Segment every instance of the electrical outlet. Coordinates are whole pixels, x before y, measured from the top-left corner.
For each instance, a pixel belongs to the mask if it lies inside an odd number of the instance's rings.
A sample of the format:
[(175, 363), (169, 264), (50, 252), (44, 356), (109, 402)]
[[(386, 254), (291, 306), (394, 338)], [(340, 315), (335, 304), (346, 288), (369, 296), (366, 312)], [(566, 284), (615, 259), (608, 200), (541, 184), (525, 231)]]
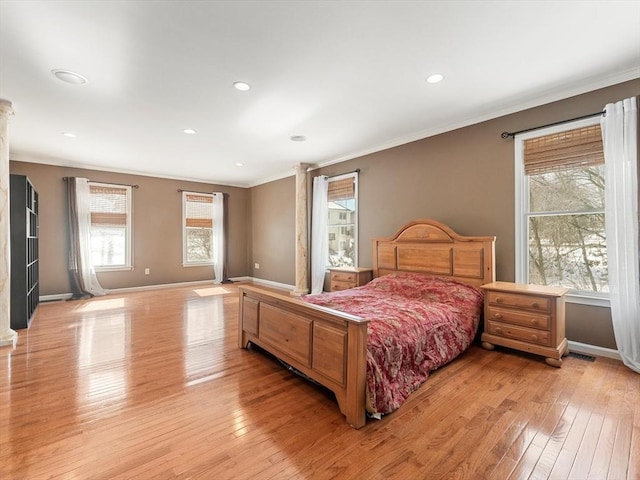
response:
[(145, 272), (144, 270), (145, 275), (149, 275), (150, 274), (150, 270), (149, 268), (145, 268)]
[(256, 270), (260, 268), (260, 267), (259, 263), (255, 263), (254, 266), (254, 267)]

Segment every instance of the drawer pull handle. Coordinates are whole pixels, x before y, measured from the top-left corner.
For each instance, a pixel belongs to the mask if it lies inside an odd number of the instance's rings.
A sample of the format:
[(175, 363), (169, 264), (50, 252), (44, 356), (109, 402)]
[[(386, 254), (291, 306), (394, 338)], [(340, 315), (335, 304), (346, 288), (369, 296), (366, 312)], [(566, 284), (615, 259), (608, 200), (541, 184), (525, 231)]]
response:
[(534, 325), (538, 325), (538, 320), (534, 318), (534, 319), (531, 320), (531, 324)]
[(531, 305), (532, 308), (537, 308), (535, 309), (539, 308), (539, 304), (537, 302), (533, 302)]
[(496, 303), (502, 303), (503, 301), (502, 297), (496, 297)]
[(496, 327), (495, 330), (495, 332), (499, 334), (502, 333), (502, 329), (500, 327)]
[(499, 313), (495, 313), (494, 316), (495, 319), (501, 319), (502, 317), (503, 316)]
[(531, 336), (533, 341), (538, 341), (538, 335), (534, 334), (532, 335)]

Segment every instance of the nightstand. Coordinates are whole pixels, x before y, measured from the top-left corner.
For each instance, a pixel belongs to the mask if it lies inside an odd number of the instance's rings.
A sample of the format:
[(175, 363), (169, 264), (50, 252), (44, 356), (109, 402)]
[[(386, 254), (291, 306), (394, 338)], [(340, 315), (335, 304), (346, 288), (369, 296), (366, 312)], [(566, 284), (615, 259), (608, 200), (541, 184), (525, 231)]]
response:
[(568, 353), (567, 340), (565, 334), (565, 294), (570, 290), (563, 287), (553, 287), (505, 282), (492, 282), (481, 287), (486, 291), (484, 313), (484, 332), (481, 336), (484, 349), (493, 350), (495, 345), (499, 345), (543, 356), (547, 364), (556, 367), (562, 367), (562, 357)]
[(364, 285), (372, 280), (373, 271), (371, 268), (353, 267), (332, 267), (328, 269), (330, 273), (330, 287), (329, 291), (339, 291)]

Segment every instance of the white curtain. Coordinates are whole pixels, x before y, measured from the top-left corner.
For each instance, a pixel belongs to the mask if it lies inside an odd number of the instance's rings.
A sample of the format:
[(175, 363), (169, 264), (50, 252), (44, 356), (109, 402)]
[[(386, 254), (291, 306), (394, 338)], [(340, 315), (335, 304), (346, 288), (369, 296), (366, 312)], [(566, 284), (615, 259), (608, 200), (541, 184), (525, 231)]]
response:
[(637, 154), (638, 116), (636, 96), (607, 106), (601, 123), (605, 161), (605, 215), (611, 311), (615, 337), (619, 353), (624, 363), (633, 370), (640, 373), (640, 280), (638, 210), (638, 158)]
[(91, 225), (90, 196), (90, 191), (89, 180), (85, 178), (76, 178), (76, 198), (78, 234), (78, 253), (80, 258), (78, 264), (80, 268), (78, 272), (84, 285), (84, 290), (94, 296), (102, 296), (108, 294), (107, 290), (103, 289), (98, 281), (92, 259), (90, 235)]
[(221, 284), (224, 279), (224, 210), (224, 200), (223, 193), (213, 193), (212, 213), (213, 225), (214, 256), (213, 260), (214, 264), (214, 284)]
[(329, 180), (327, 176), (318, 176), (314, 178), (313, 187), (312, 213), (311, 262), (311, 294), (321, 293), (323, 290), (327, 261), (328, 245), (328, 234), (327, 230), (328, 216), (328, 204), (327, 200)]

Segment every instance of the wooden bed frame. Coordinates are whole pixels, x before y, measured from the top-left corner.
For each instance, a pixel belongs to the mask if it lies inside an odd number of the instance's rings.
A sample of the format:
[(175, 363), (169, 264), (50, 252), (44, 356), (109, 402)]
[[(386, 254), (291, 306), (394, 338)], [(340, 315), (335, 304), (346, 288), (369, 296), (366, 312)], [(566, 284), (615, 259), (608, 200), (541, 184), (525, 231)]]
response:
[[(331, 390), (335, 394), (340, 410), (346, 417), (347, 422), (357, 429), (365, 425), (366, 419), (365, 405), (367, 326), (368, 320), (352, 315), (310, 304), (290, 295), (288, 291), (250, 285), (239, 285), (239, 347), (246, 348), (252, 343), (266, 350), (317, 382)], [(393, 237), (373, 239), (373, 276), (377, 277), (394, 272), (417, 272), (452, 278), (477, 286), (495, 281), (494, 256), (495, 237), (478, 237), (460, 236), (448, 227), (433, 220), (415, 220), (401, 227)]]

